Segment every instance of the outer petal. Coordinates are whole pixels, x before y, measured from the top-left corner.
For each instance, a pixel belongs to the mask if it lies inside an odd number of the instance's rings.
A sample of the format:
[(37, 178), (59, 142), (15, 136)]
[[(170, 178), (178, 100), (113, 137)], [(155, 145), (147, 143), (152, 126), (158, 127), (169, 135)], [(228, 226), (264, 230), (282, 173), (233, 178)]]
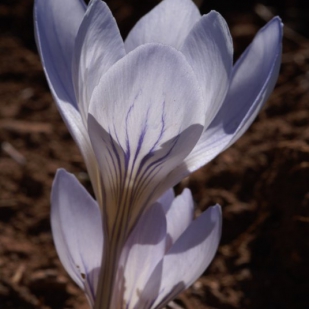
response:
[(130, 32), (125, 42), (125, 47), (127, 52), (131, 51), (142, 44), (149, 43), (160, 43), (172, 46), (179, 49), (195, 23), (199, 20), (201, 16), (198, 9), (191, 0), (164, 0), (151, 11), (138, 21), (134, 28)]
[(85, 130), (82, 125), (74, 93), (72, 81), (72, 73), (71, 66), (73, 54), (75, 38), (83, 17), (85, 9), (85, 5), (82, 0), (78, 1), (70, 0), (64, 2), (60, 0), (36, 0), (34, 8), (34, 20), (37, 45), (48, 82), (59, 109), (74, 138), (78, 139), (79, 131)]
[(208, 14), (203, 16), (195, 25), (185, 40), (181, 50), (192, 67), (200, 83), (204, 94), (204, 98), (206, 109), (206, 115), (205, 128), (209, 125), (220, 108), (228, 90), (230, 75), (232, 70), (233, 54), (233, 50), (232, 41), (228, 27), (224, 19), (219, 13), (213, 11)]
[(74, 43), (78, 29), (82, 21), (86, 7), (83, 0), (36, 0), (34, 8), (34, 19), (37, 44), (48, 83), (62, 117), (79, 148), (85, 160), (93, 185), (97, 198), (101, 202), (100, 191), (97, 184), (98, 172), (93, 151), (86, 128), (79, 113), (72, 82), (72, 71), (71, 67), (73, 55)]
[(73, 78), (77, 100), (82, 117), (87, 127), (87, 122), (88, 108), (93, 90), (101, 78), (111, 66), (125, 55), (124, 44), (115, 20), (107, 5), (100, 0), (92, 0), (89, 5), (84, 18), (79, 29), (76, 40), (73, 63)]
[(163, 210), (165, 214), (168, 212), (171, 206), (173, 201), (174, 201), (175, 195), (173, 188), (169, 188), (157, 201), (157, 203), (161, 204)]
[(194, 171), (208, 162), (238, 139), (247, 129), (252, 122), (271, 93), (277, 80), (281, 61), (282, 37), (282, 24), (279, 18), (275, 18), (259, 31), (252, 43), (237, 62), (233, 72), (230, 89), (224, 102), (217, 115), (208, 128), (203, 134), (199, 142), (185, 161), (184, 170)]
[[(119, 272), (119, 278), (115, 280), (118, 287), (122, 287), (124, 291), (114, 294), (116, 302), (118, 301), (118, 307), (115, 303), (110, 307), (119, 309), (124, 301), (127, 309), (142, 308), (143, 303), (148, 300), (149, 295), (142, 298), (141, 299), (140, 294), (157, 264), (162, 260), (165, 252), (166, 230), (166, 221), (164, 213), (160, 204), (154, 204), (140, 219), (137, 225), (132, 232), (123, 249), (121, 265)], [(116, 288), (115, 291), (120, 290)]]
[(168, 239), (167, 240), (167, 249), (169, 249), (172, 245), (188, 227), (191, 223), (193, 219), (194, 211), (194, 204), (191, 193), (189, 189), (185, 189), (182, 194), (175, 198), (166, 214)]
[[(145, 291), (152, 290), (158, 290), (158, 295), (149, 308), (161, 308), (183, 290), (189, 286), (203, 273), (210, 263), (214, 256), (218, 246), (221, 235), (221, 208), (217, 205), (209, 209), (196, 219), (169, 250), (163, 260), (157, 266), (145, 287)], [(159, 288), (157, 283), (160, 282)]]
[(36, 36), (38, 48), (41, 56), (46, 75), (51, 87), (57, 98), (76, 107), (76, 103), (74, 93), (72, 81), (72, 72), (71, 67), (75, 40), (78, 29), (82, 21), (86, 7), (83, 0), (67, 0), (64, 2), (61, 0), (36, 0), (34, 8), (34, 19)]
[[(93, 94), (88, 121), (89, 134), (102, 172), (109, 223), (109, 229), (111, 229), (117, 217), (121, 216), (125, 221), (130, 220), (128, 227), (132, 227), (144, 208), (158, 198), (168, 187), (164, 186), (164, 177), (184, 159), (195, 145), (203, 129), (204, 119), (204, 108), (199, 88), (193, 72), (181, 53), (169, 47), (155, 44), (148, 44), (138, 48), (116, 63), (103, 78)], [(160, 185), (160, 191), (155, 189)]]
[(64, 170), (58, 170), (53, 185), (51, 199), (51, 223), (54, 241), (60, 259), (66, 270), (72, 278), (86, 293), (91, 303), (93, 304), (97, 285), (103, 247), (103, 233), (101, 216), (99, 208), (97, 204), (88, 193), (80, 184), (75, 177)]

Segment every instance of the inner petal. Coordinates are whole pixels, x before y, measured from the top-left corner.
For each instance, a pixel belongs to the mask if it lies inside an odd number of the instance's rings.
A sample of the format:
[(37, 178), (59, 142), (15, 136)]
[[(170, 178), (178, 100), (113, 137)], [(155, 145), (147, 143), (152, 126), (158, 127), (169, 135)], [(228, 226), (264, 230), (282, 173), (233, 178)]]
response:
[(109, 231), (112, 232), (118, 218), (119, 222), (129, 232), (145, 207), (158, 198), (170, 187), (161, 186), (165, 176), (183, 161), (190, 152), (198, 140), (202, 131), (205, 117), (201, 93), (193, 72), (182, 54), (174, 49), (166, 46), (155, 44), (148, 44), (138, 48), (116, 63), (103, 78), (93, 94), (88, 119), (89, 133), (92, 143), (102, 174), (103, 186)]

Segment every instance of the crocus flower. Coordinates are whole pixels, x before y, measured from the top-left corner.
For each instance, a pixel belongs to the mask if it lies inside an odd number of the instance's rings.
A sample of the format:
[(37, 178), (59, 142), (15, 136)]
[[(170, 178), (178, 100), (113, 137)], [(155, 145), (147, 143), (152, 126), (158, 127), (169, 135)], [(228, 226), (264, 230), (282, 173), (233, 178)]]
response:
[(204, 165), (239, 138), (252, 122), (274, 87), (279, 71), (281, 52), (282, 26), (279, 18), (274, 18), (257, 34), (254, 40), (234, 66), (232, 64), (233, 50), (231, 37), (224, 19), (215, 11), (201, 17), (197, 8), (191, 0), (165, 0), (139, 21), (123, 43), (115, 21), (105, 3), (99, 0), (92, 0), (87, 8), (82, 0), (35, 0), (35, 25), (38, 48), (51, 90), (62, 116), (84, 157), (96, 196), (107, 221), (107, 229), (110, 234), (115, 225), (130, 231), (142, 212), (166, 191), (190, 173)]
[(59, 170), (56, 176), (53, 187), (51, 220), (54, 240), (60, 258), (65, 268), (75, 282), (85, 291), (89, 301), (93, 308), (116, 308), (140, 309), (161, 308), (192, 283), (200, 276), (211, 261), (217, 249), (221, 232), (221, 212), (219, 206), (213, 206), (193, 221), (193, 203), (190, 190), (185, 189), (183, 193), (175, 198), (173, 190), (169, 190), (141, 216), (121, 250), (120, 258), (115, 273), (115, 279), (110, 293), (110, 304), (106, 306), (104, 302), (108, 287), (99, 285), (102, 256), (106, 235), (102, 233), (104, 229), (99, 207), (97, 203), (81, 185), (75, 177), (63, 170)]
[[(224, 19), (215, 11), (201, 17), (197, 8), (191, 0), (165, 0), (139, 21), (123, 42), (115, 21), (107, 5), (99, 0), (92, 0), (87, 8), (82, 0), (35, 0), (35, 24), (37, 43), (48, 82), (60, 112), (72, 135), (82, 152), (102, 215), (104, 235), (104, 244), (98, 288), (101, 292), (96, 294), (96, 308), (110, 308), (124, 248), (141, 219), (164, 193), (186, 176), (208, 162), (238, 139), (252, 122), (272, 91), (278, 76), (281, 54), (282, 26), (279, 18), (275, 18), (259, 31), (254, 40), (234, 66), (232, 40)], [(53, 190), (61, 190), (57, 185), (63, 174), (59, 174)], [(63, 192), (65, 202), (61, 207), (68, 207), (69, 200)], [(72, 228), (70, 222), (65, 229)]]

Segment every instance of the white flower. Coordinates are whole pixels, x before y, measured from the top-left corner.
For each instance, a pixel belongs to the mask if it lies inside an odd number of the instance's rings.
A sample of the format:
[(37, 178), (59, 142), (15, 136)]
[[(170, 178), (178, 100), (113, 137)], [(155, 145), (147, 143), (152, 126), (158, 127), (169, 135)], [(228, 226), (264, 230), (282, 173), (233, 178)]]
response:
[[(105, 289), (96, 296), (96, 309), (109, 309), (117, 282), (114, 275), (119, 272), (123, 248), (134, 231), (141, 217), (151, 210), (156, 200), (183, 178), (208, 162), (238, 139), (252, 122), (272, 91), (278, 76), (281, 56), (282, 25), (279, 18), (275, 18), (259, 31), (254, 40), (234, 66), (232, 40), (227, 26), (221, 15), (214, 11), (202, 17), (192, 0), (165, 0), (139, 21), (123, 43), (115, 21), (105, 3), (98, 0), (91, 1), (88, 7), (80, 0), (35, 0), (35, 24), (37, 43), (48, 82), (62, 117), (83, 154), (103, 219), (104, 242), (99, 289)], [(63, 176), (59, 176), (55, 184), (53, 197), (61, 194), (58, 203), (68, 208), (73, 190), (64, 191), (57, 184)], [(155, 308), (161, 301), (154, 301), (150, 308)], [(75, 195), (82, 194), (80, 187)], [(179, 283), (179, 279), (170, 282)]]
[(139, 21), (123, 43), (114, 19), (105, 3), (98, 0), (91, 1), (87, 8), (82, 0), (35, 0), (35, 26), (38, 47), (49, 84), (62, 116), (84, 157), (98, 201), (108, 218), (109, 231), (115, 223), (120, 210), (126, 203), (134, 204), (125, 216), (130, 229), (144, 208), (190, 173), (204, 165), (239, 138), (251, 123), (270, 94), (276, 82), (280, 65), (282, 28), (279, 18), (274, 18), (261, 30), (236, 64), (232, 66), (233, 49), (229, 30), (222, 16), (214, 11), (202, 17), (192, 0), (165, 0)]

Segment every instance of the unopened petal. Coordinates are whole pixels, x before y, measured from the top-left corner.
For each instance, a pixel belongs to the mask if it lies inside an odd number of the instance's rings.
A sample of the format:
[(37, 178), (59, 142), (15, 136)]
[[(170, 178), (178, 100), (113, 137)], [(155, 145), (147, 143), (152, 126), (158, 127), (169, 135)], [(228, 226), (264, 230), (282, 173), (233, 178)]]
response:
[(160, 43), (174, 47), (178, 49), (181, 47), (186, 37), (194, 25), (201, 17), (200, 12), (192, 0), (164, 0), (151, 11), (139, 20), (133, 28), (125, 41), (125, 47), (127, 52), (131, 51), (142, 44), (151, 43)]
[(64, 267), (72, 278), (86, 293), (91, 303), (93, 304), (97, 285), (103, 247), (103, 233), (101, 215), (98, 205), (84, 188), (73, 175), (68, 173), (64, 170), (58, 170), (53, 185), (51, 199), (51, 223), (54, 242), (60, 259)]

